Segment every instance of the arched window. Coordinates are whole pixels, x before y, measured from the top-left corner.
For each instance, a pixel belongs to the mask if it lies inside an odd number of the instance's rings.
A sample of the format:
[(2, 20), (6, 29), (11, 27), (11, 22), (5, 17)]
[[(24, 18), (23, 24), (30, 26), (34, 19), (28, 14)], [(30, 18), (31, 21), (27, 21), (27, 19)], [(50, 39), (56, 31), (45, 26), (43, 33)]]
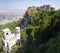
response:
[(7, 44), (8, 49), (9, 47), (8, 42)]
[(5, 43), (2, 39), (2, 45), (5, 46)]

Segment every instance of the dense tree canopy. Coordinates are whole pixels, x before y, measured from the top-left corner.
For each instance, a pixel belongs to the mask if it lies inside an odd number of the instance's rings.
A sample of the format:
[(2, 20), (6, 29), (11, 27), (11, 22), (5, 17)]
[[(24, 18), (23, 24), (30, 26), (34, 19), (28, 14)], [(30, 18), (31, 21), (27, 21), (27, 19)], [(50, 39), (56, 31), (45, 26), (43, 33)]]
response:
[[(57, 11), (36, 11), (38, 12), (33, 14), (35, 15), (32, 16), (30, 21), (27, 26), (23, 29), (22, 30), (26, 32), (22, 32), (21, 36), (22, 35), (23, 36), (22, 39), (24, 44), (22, 44), (24, 45), (20, 47), (20, 50), (18, 47), (18, 52), (16, 53), (59, 53), (60, 51), (60, 17), (59, 13), (60, 15), (60, 10), (55, 10)], [(28, 17), (29, 19), (29, 16)]]

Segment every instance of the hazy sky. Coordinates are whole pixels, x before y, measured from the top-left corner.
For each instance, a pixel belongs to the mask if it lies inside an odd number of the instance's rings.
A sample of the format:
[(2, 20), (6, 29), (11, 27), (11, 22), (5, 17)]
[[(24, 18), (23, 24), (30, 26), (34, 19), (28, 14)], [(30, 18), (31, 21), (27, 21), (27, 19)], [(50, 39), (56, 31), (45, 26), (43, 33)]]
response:
[(0, 0), (0, 8), (3, 9), (21, 9), (22, 10), (23, 9), (24, 10), (28, 8), (30, 6), (40, 6), (46, 4), (48, 4), (56, 8), (57, 9), (59, 9), (60, 8), (59, 4), (60, 6), (60, 0)]

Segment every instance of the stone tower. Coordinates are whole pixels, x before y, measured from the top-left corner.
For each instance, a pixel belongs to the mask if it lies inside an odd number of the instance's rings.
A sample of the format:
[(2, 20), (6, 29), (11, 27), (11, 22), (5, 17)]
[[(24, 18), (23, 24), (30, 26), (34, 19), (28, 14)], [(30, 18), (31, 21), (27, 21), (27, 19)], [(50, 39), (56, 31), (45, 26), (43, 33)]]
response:
[(20, 39), (20, 27), (16, 27), (15, 29), (16, 29), (15, 35), (17, 35), (17, 38)]
[(12, 49), (13, 45), (17, 44), (20, 45), (20, 27), (16, 27), (15, 30), (16, 28), (16, 32), (15, 33), (11, 33), (10, 29), (8, 29), (8, 28), (3, 30), (2, 35), (3, 33), (2, 38), (2, 43), (3, 51), (6, 53), (10, 53)]

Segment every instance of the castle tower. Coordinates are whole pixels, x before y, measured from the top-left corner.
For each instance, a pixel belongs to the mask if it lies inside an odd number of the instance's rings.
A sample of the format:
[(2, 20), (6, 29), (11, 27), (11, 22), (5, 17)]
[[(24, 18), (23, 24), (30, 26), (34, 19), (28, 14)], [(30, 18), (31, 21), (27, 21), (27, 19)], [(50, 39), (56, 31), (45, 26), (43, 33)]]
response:
[(20, 27), (16, 27), (15, 29), (16, 29), (15, 35), (17, 36), (17, 44), (20, 45), (21, 45), (21, 42), (20, 37), (21, 39), (20, 34)]
[(20, 45), (21, 45), (20, 38), (20, 27), (16, 27), (15, 29), (16, 29), (15, 33), (11, 33), (10, 29), (8, 29), (8, 28), (3, 30), (2, 35), (3, 33), (2, 39), (2, 43), (3, 51), (6, 53), (10, 53), (12, 49), (13, 45), (17, 44)]
[(2, 33), (3, 33), (2, 39), (2, 43), (3, 51), (6, 53), (7, 53), (7, 42), (9, 38), (9, 37), (11, 34), (10, 30), (7, 28), (8, 29), (4, 29)]
[(11, 31), (7, 28), (8, 29), (4, 29), (3, 32), (3, 38), (7, 38), (6, 39), (11, 35)]
[(19, 40), (20, 38), (20, 27), (16, 27), (15, 29), (16, 29), (15, 35), (16, 35)]

